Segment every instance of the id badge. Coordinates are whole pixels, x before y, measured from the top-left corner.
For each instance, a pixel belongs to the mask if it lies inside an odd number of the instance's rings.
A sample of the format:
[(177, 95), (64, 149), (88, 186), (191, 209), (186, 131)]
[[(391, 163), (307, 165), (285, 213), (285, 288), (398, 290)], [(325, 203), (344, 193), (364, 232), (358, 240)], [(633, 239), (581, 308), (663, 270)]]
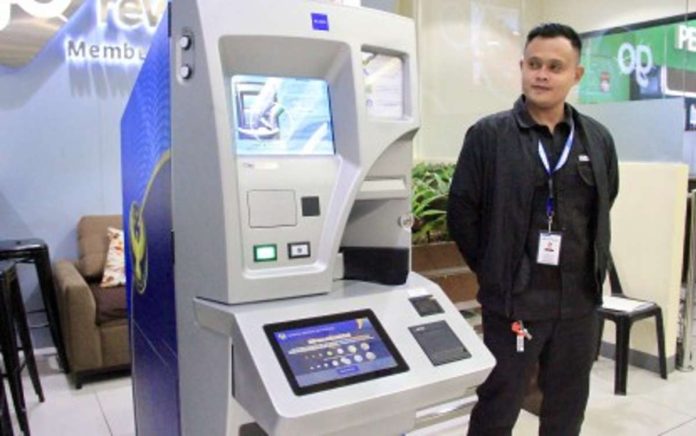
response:
[(562, 241), (562, 234), (559, 232), (555, 232), (539, 231), (539, 240), (537, 258), (537, 263), (545, 265), (555, 266), (559, 265), (561, 245)]

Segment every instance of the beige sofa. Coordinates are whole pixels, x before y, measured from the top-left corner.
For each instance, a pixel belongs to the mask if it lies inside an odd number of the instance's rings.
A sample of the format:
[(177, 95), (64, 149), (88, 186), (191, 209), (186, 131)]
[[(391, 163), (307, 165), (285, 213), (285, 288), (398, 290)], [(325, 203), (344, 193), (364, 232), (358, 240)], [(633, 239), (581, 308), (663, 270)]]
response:
[(108, 227), (122, 228), (122, 220), (120, 215), (84, 216), (79, 221), (77, 231), (79, 258), (76, 262), (64, 260), (58, 261), (54, 266), (54, 274), (58, 296), (58, 303), (62, 327), (70, 369), (77, 389), (81, 388), (85, 378), (109, 372), (127, 370), (130, 365), (130, 354), (125, 287), (107, 288), (99, 288), (109, 242), (106, 231)]

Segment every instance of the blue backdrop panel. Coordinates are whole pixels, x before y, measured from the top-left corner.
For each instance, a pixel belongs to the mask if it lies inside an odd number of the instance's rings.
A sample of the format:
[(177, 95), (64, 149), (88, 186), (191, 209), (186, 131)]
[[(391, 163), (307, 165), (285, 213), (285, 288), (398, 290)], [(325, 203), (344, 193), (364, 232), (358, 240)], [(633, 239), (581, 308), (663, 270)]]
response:
[(166, 13), (154, 37), (147, 57), (134, 87), (121, 122), (122, 147), (123, 210), (126, 245), (127, 288), (131, 323), (132, 368), (134, 391), (136, 427), (139, 435), (175, 435), (180, 434), (176, 321), (174, 283), (171, 199), (171, 124), (168, 18)]

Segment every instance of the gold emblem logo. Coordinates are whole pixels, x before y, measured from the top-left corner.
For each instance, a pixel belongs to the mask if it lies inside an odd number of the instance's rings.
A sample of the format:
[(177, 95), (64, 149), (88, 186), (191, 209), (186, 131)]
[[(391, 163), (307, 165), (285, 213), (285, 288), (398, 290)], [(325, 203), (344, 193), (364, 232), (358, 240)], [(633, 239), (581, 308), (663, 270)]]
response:
[(147, 258), (147, 242), (145, 224), (142, 214), (142, 209), (137, 203), (133, 202), (130, 207), (129, 214), (129, 233), (130, 251), (132, 275), (132, 285), (134, 290), (141, 294), (145, 292), (147, 284), (148, 265)]

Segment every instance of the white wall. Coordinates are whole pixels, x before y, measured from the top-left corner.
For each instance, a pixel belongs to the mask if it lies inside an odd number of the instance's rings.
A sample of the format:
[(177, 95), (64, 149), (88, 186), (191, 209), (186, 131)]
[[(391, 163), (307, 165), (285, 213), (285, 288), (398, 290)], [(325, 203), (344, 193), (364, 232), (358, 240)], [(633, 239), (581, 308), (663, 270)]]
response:
[[(106, 31), (111, 38), (125, 38), (117, 32), (105, 30), (97, 24), (95, 0), (89, 0), (84, 3), (59, 32), (28, 65), (17, 69), (0, 68), (0, 228), (0, 239), (41, 238), (47, 242), (53, 260), (61, 258), (75, 258), (77, 253), (76, 224), (83, 214), (121, 213), (120, 120), (126, 102), (139, 69), (139, 64), (120, 65), (91, 62), (72, 64), (66, 60), (64, 44), (66, 38), (81, 38), (88, 42), (100, 42)], [(34, 270), (30, 265), (20, 265), (20, 282), (28, 311), (43, 307)], [(33, 330), (35, 348), (52, 345), (46, 329)], [(134, 37), (147, 48), (150, 38), (149, 33), (141, 32)], [(39, 315), (29, 320), (31, 324), (42, 324)]]
[(621, 161), (664, 162), (683, 162), (684, 146), (685, 107), (683, 98), (671, 98), (623, 102), (581, 105), (576, 106), (579, 111), (598, 120), (608, 128), (614, 139), (618, 156)]
[(519, 62), (525, 36), (530, 24), (539, 21), (537, 1), (505, 0), (488, 1), (432, 0), (415, 1), (415, 15), (417, 22), (419, 42), (419, 64), (421, 79), (421, 105), (422, 127), (416, 139), (416, 160), (450, 161), (456, 159), (467, 128), (482, 116), (510, 108), (520, 93)]
[[(662, 307), (664, 320), (667, 357), (674, 356), (676, 345), (685, 223), (688, 168), (683, 164), (625, 162), (620, 165), (621, 190), (612, 210), (612, 251), (624, 292), (631, 297), (656, 302)], [(635, 324), (631, 336), (631, 348), (656, 356), (657, 346), (654, 321), (643, 321)], [(604, 340), (613, 343), (615, 331), (612, 323), (606, 323)]]
[(361, 4), (365, 7), (373, 8), (382, 10), (392, 12), (396, 11), (397, 5), (397, 0), (362, 0)]
[(696, 0), (614, 0), (610, 1), (602, 0), (569, 1), (549, 0), (541, 0), (541, 11), (545, 21), (559, 21), (574, 27), (577, 32), (584, 32), (598, 30), (683, 14), (696, 10)]
[(690, 176), (696, 176), (696, 131), (688, 131), (683, 133), (683, 142), (684, 146), (683, 151), (683, 161), (689, 165), (690, 171)]
[[(531, 27), (543, 21), (557, 21), (567, 23), (582, 32), (673, 16), (696, 10), (696, 0), (635, 0), (570, 2), (557, 0), (497, 0), (493, 1), (427, 0), (400, 1), (402, 10), (413, 11), (419, 34), (419, 58), (421, 81), (421, 104), (422, 126), (416, 138), (416, 160), (456, 161), (467, 128), (482, 116), (509, 108), (520, 93), (519, 61), (526, 34)], [(576, 88), (571, 92), (570, 101), (575, 101)], [(519, 35), (511, 33), (510, 28), (516, 28)]]

